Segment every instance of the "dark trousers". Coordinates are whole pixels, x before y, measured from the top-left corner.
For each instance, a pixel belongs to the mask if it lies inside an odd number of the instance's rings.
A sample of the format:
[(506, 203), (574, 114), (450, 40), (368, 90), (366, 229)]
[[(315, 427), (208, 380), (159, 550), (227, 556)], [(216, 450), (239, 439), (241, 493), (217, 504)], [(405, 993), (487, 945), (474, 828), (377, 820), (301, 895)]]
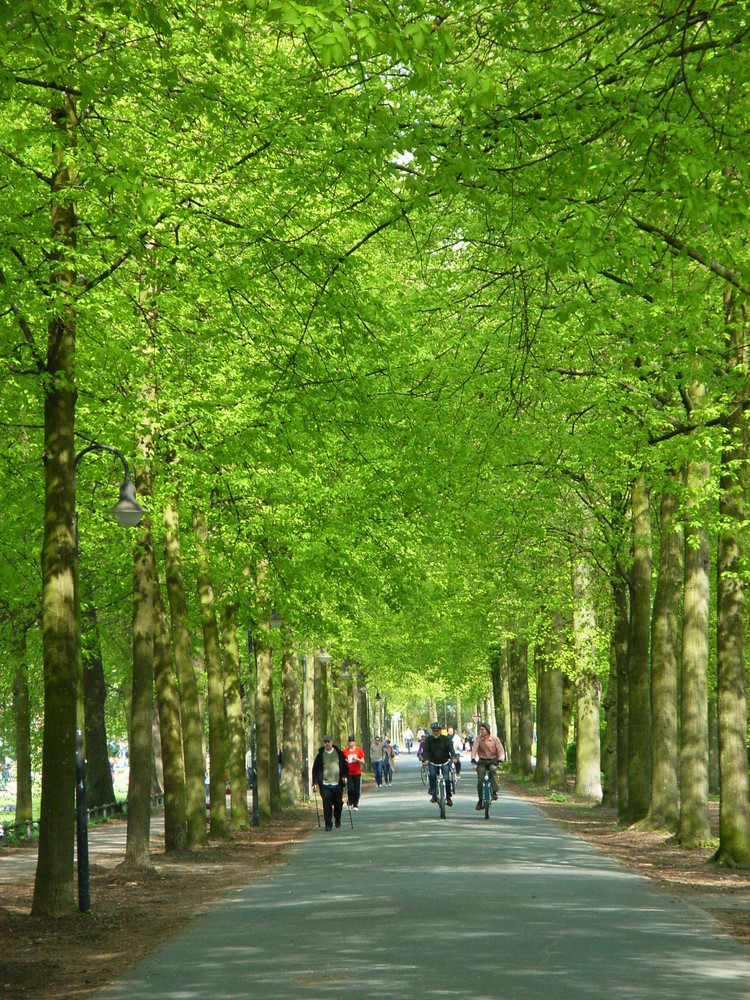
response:
[(321, 785), (320, 789), (323, 808), (324, 818), (326, 828), (332, 827), (334, 818), (340, 822), (343, 804), (343, 790), (340, 783), (334, 786), (328, 785)]
[(361, 774), (354, 775), (349, 774), (347, 778), (347, 793), (348, 805), (352, 807), (358, 806), (361, 794)]

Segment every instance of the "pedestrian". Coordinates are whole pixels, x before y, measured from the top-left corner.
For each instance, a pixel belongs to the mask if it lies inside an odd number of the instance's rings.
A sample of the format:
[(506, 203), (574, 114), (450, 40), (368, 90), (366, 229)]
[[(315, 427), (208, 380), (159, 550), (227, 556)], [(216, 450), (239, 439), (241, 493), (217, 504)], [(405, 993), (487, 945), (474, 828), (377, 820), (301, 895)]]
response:
[(450, 777), (450, 759), (457, 760), (452, 741), (448, 736), (441, 733), (441, 724), (436, 721), (431, 724), (431, 734), (424, 742), (422, 761), (422, 766), (428, 766), (430, 799), (433, 803), (437, 802), (437, 771), (440, 767), (446, 784), (447, 794), (446, 802), (448, 806), (452, 806), (452, 791)]
[(383, 763), (384, 751), (381, 737), (375, 735), (370, 751), (371, 760), (377, 788), (381, 787), (383, 778)]
[(498, 799), (498, 782), (496, 772), (498, 765), (505, 760), (505, 751), (501, 742), (497, 736), (492, 736), (489, 725), (485, 723), (481, 723), (478, 730), (478, 735), (474, 742), (471, 752), (472, 762), (477, 761), (477, 779), (478, 803), (475, 810), (482, 810), (482, 788), (485, 772), (489, 772), (493, 801)]
[(386, 739), (383, 746), (383, 780), (386, 785), (391, 785), (393, 776), (395, 759), (395, 752), (390, 739)]
[(331, 735), (326, 735), (313, 763), (312, 772), (313, 790), (319, 787), (323, 806), (325, 829), (329, 831), (335, 826), (340, 828), (343, 803), (343, 787), (347, 784), (348, 768), (342, 749), (333, 744)]
[(347, 798), (348, 804), (354, 811), (358, 811), (358, 805), (361, 794), (361, 768), (365, 758), (363, 750), (358, 746), (354, 735), (349, 735), (348, 744), (344, 754), (348, 767), (347, 788)]

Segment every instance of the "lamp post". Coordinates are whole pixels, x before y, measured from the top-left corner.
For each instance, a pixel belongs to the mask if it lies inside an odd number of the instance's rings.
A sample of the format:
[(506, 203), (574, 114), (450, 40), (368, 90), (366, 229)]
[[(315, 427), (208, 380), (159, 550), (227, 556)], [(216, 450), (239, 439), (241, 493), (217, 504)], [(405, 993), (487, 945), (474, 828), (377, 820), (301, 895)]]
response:
[[(78, 907), (80, 912), (87, 912), (90, 908), (90, 889), (88, 843), (88, 817), (85, 769), (86, 762), (83, 750), (83, 732), (77, 729), (75, 744), (76, 832), (78, 887)], [(93, 441), (74, 457), (74, 476), (80, 459), (86, 454), (93, 451), (105, 451), (116, 455), (124, 466), (124, 479), (120, 486), (120, 497), (118, 503), (108, 512), (124, 527), (134, 527), (139, 524), (144, 514), (149, 513), (137, 502), (135, 488), (130, 479), (126, 458), (118, 449)], [(80, 606), (78, 598), (78, 574), (76, 566), (74, 577), (76, 593), (75, 598), (76, 649), (80, 649)], [(74, 536), (76, 565), (79, 553), (78, 516), (75, 504), (75, 482), (74, 478)]]
[(309, 798), (309, 790), (308, 741), (307, 671), (307, 658), (305, 654), (302, 655), (302, 706), (303, 724), (302, 728), (303, 744), (304, 793), (306, 798)]

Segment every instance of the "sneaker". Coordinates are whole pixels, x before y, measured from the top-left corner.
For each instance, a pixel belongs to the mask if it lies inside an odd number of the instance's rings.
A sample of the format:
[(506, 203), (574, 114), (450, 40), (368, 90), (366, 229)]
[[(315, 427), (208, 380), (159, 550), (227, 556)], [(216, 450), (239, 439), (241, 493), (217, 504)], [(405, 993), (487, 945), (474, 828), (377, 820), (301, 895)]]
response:
[(446, 802), (447, 806), (452, 807), (453, 805), (453, 803), (452, 798), (447, 798)]
[(498, 796), (497, 794), (493, 794), (492, 797), (492, 801), (496, 801), (498, 800)]
[(476, 805), (475, 810), (477, 811), (481, 811), (483, 808), (483, 804), (480, 802)]
[(326, 831), (330, 831), (333, 829), (332, 825), (326, 825), (325, 828)]
[(437, 798), (436, 796), (432, 796), (430, 800), (431, 803), (437, 803)]
[(358, 806), (353, 806), (353, 811), (358, 811)]
[(340, 828), (341, 826), (341, 820), (337, 818), (335, 821), (335, 826), (336, 828)]

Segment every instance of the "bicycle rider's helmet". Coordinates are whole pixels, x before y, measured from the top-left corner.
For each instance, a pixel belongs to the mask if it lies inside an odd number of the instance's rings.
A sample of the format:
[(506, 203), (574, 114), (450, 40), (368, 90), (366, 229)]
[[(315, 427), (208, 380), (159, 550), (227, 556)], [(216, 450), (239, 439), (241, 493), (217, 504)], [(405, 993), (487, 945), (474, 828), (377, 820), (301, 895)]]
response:
[(433, 721), (430, 726), (431, 730), (438, 729), (442, 729), (441, 724), (437, 721)]

